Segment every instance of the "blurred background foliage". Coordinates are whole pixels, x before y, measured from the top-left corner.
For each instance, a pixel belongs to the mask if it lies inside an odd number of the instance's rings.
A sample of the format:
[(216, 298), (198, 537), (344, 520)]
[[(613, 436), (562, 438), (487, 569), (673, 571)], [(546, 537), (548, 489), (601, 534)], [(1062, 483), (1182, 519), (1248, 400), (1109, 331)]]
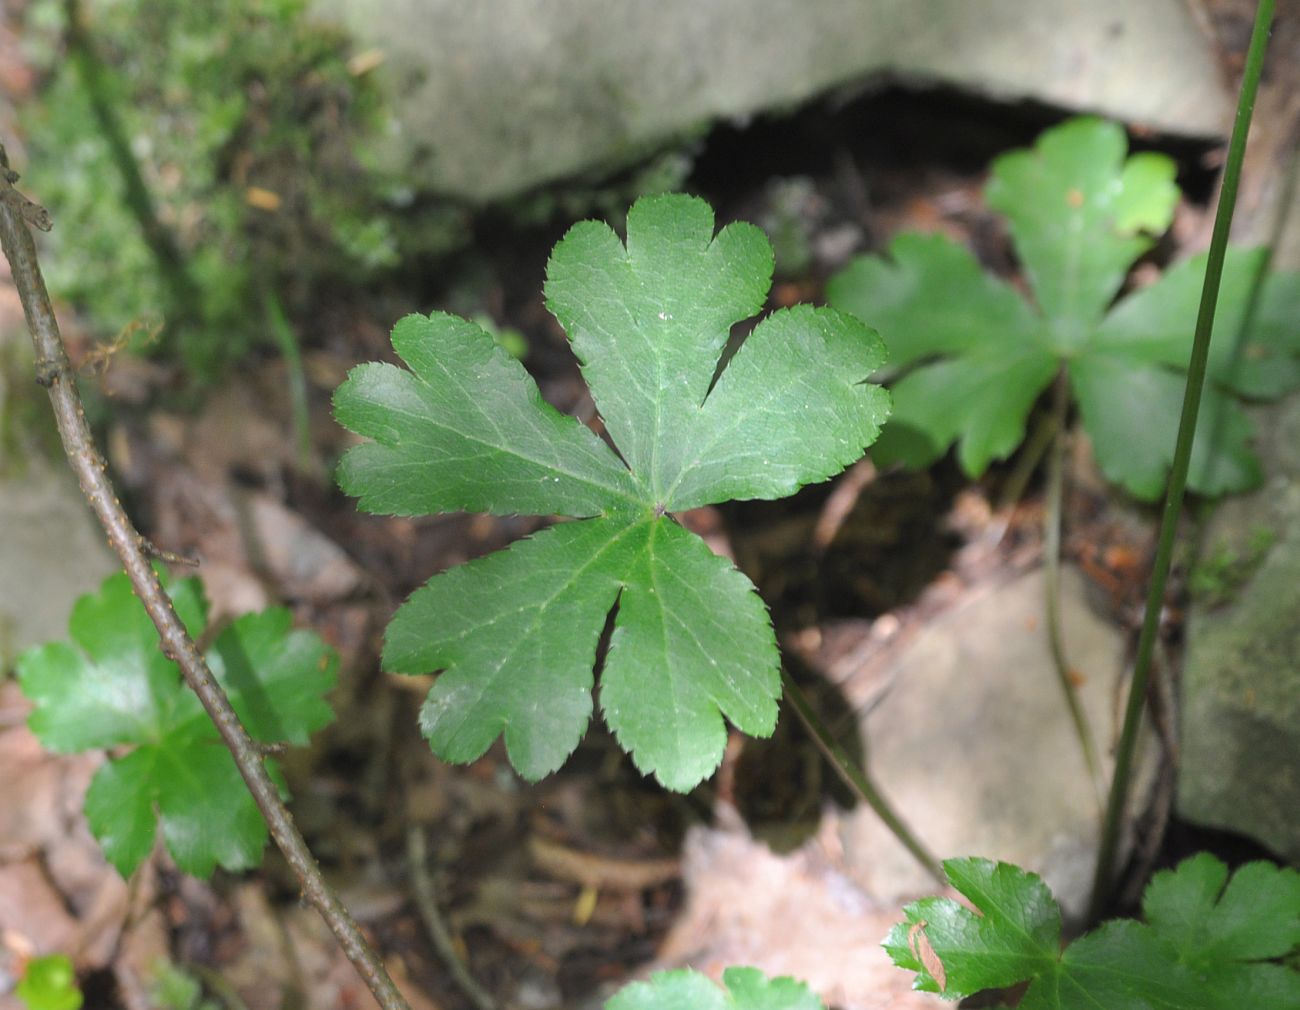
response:
[[(370, 72), (381, 58), (374, 52), (355, 53), (339, 29), (307, 19), (304, 0), (36, 0), (29, 7), (24, 40), (41, 78), (37, 100), (24, 104), (22, 128), (28, 140), (26, 186), (50, 209), (57, 223), (44, 262), (52, 293), (75, 304), (98, 336), (129, 335), (129, 345), (180, 358), (193, 382), (207, 382), (259, 343), (279, 346), (283, 337), (271, 320), (280, 304), (292, 319), (323, 285), (363, 284), (403, 258), (401, 221), (412, 197), (365, 163), (367, 139), (387, 127), (383, 100)], [(430, 230), (427, 215), (405, 235), (424, 249), (455, 242), (455, 216), (446, 208)]]
[[(21, 0), (24, 59), (36, 75), (35, 93), (19, 105), (18, 133), (25, 138), (24, 186), (56, 220), (41, 261), (53, 296), (76, 307), (82, 327), (111, 350), (128, 348), (180, 365), (180, 386), (203, 389), (256, 347), (283, 354), (292, 370), (301, 367), (296, 344), (322, 301), (378, 289), (388, 279), (410, 291), (412, 277), (438, 276), (454, 291), (473, 287), (471, 242), (484, 217), (510, 228), (541, 229), (591, 214), (617, 219), (638, 195), (682, 188), (702, 136), (689, 137), (617, 173), (603, 167), (484, 206), (421, 189), (382, 165), (382, 141), (401, 130), (378, 68), (386, 58), (313, 10), (307, 0)], [(483, 312), (476, 292), (470, 314)]]

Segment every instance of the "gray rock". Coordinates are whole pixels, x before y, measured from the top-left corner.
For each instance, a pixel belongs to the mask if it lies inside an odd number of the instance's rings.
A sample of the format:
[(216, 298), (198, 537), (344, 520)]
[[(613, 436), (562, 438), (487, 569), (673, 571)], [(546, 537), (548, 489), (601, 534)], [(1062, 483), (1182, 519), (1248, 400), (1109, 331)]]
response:
[(844, 875), (837, 864), (834, 834), (818, 834), (790, 853), (777, 856), (764, 843), (755, 840), (723, 809), (716, 828), (692, 827), (685, 837), (682, 854), (682, 882), (686, 897), (683, 910), (659, 945), (654, 970), (723, 965), (752, 965), (771, 977), (789, 975), (804, 981), (830, 1006), (853, 1010), (931, 1010), (953, 1006), (936, 994), (912, 991), (913, 975), (895, 968), (878, 941), (903, 917), (901, 906), (876, 900)]
[[(1202, 559), (1218, 559), (1219, 586), (1203, 587), (1189, 609), (1182, 692), (1181, 765), (1176, 803), (1178, 812), (1189, 821), (1248, 834), (1293, 863), (1300, 863), (1300, 395), (1254, 412), (1256, 443), (1266, 476), (1265, 486), (1255, 493), (1221, 502), (1204, 533)], [(1294, 184), (1294, 125), (1300, 104), (1294, 84), (1300, 64), (1300, 19), (1279, 18), (1270, 43), (1271, 72), (1262, 83), (1250, 137), (1251, 151), (1234, 227), (1235, 238), (1244, 243), (1275, 242), (1275, 269), (1300, 271), (1300, 188)], [(1216, 332), (1214, 340), (1231, 339), (1232, 334)]]
[[(871, 775), (916, 834), (938, 857), (979, 856), (1009, 861), (1043, 875), (1069, 916), (1081, 912), (1091, 883), (1101, 810), (1050, 661), (1043, 623), (1044, 577), (1041, 569), (997, 586), (981, 588), (928, 624), (885, 674), (886, 689), (861, 725)], [(1101, 753), (1105, 756), (1114, 731), (1116, 678), (1123, 672), (1122, 635), (1113, 623), (1096, 615), (1085, 601), (1083, 577), (1067, 566), (1062, 573), (1062, 619), (1066, 653), (1073, 667), (1085, 676), (1080, 693)], [(880, 900), (933, 892), (933, 883), (869, 809), (857, 809), (843, 820), (845, 857), (855, 879)]]
[(1224, 502), (1207, 529), (1206, 542), (1213, 551), (1246, 557), (1258, 552), (1262, 532), (1273, 543), (1245, 584), (1237, 588), (1230, 603), (1212, 609), (1194, 604), (1188, 618), (1188, 642), (1182, 692), (1181, 765), (1176, 808), (1184, 818), (1200, 824), (1249, 834), (1289, 861), (1300, 863), (1300, 396), (1256, 413), (1259, 446), (1268, 476), (1266, 487), (1253, 494)]
[(10, 670), (18, 653), (35, 644), (67, 637), (67, 621), (75, 598), (93, 589), (118, 566), (62, 455), (47, 395), (34, 381), (33, 353), (14, 291), (7, 284), (0, 286), (0, 532), (0, 671), (0, 679)]
[(67, 639), (67, 621), (75, 598), (98, 587), (100, 582), (118, 567), (70, 472), (49, 461), (38, 459), (31, 461), (20, 478), (0, 477), (0, 554), (0, 672), (10, 669), (17, 654), (26, 648), (46, 641)]
[(628, 164), (666, 143), (697, 133), (720, 119), (739, 123), (758, 113), (784, 109), (833, 89), (874, 85), (887, 80), (951, 85), (1007, 100), (1030, 99), (1103, 114), (1168, 132), (1204, 136), (1222, 133), (1231, 116), (1216, 64), (1182, 0), (1036, 0), (709, 0), (545, 0), (313, 0), (315, 14), (343, 23), (360, 45), (377, 47), (386, 57), (380, 70), (397, 102), (391, 133), (376, 159), (415, 187), (480, 201), (502, 198), (574, 173)]

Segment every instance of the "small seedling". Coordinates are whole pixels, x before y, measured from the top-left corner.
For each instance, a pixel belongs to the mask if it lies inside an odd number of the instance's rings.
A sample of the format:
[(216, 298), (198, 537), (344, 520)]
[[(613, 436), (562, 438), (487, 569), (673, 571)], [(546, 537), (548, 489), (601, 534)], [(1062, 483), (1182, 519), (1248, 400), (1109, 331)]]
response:
[[(127, 0), (110, 4), (45, 0), (25, 5), (24, 50), (42, 84), (41, 101), (22, 103), (23, 133), (31, 141), (32, 167), (29, 180), (60, 225), (50, 234), (50, 286), (56, 295), (80, 303), (94, 329), (128, 335), (136, 320), (166, 317), (158, 343), (148, 350), (180, 359), (194, 381), (209, 382), (273, 334), (274, 319), (251, 309), (273, 291), (290, 303), (288, 293), (367, 277), (398, 262), (399, 225), (384, 196), (389, 183), (381, 172), (364, 173), (359, 164), (383, 120), (382, 95), (372, 75), (353, 73), (348, 63), (350, 45), (343, 33), (310, 15), (306, 0), (212, 0), (199, 5)], [(127, 346), (142, 353), (149, 343), (132, 338)]]
[(918, 973), (914, 987), (957, 1000), (981, 991), (1030, 983), (1019, 1005), (1022, 1010), (1159, 1010), (1237, 1010), (1244, 1007), (1300, 1007), (1300, 973), (1279, 962), (1300, 946), (1300, 872), (1259, 861), (1242, 866), (1230, 878), (1227, 866), (1203, 852), (1152, 878), (1143, 898), (1144, 923), (1128, 919), (1109, 922), (1061, 949), (1061, 911), (1042, 879), (1013, 865), (981, 859), (953, 859), (944, 863), (951, 884), (970, 901), (975, 910), (948, 898), (927, 898), (904, 907), (905, 920), (894, 927), (883, 943), (896, 965)]
[(382, 661), (393, 672), (419, 674), (442, 670), (421, 712), (421, 728), (440, 758), (474, 761), (503, 733), (513, 767), (530, 780), (553, 772), (576, 747), (590, 718), (598, 642), (612, 611), (613, 630), (601, 675), (600, 701), (605, 721), (640, 770), (675, 790), (689, 790), (719, 766), (726, 738), (724, 716), (747, 734), (768, 735), (775, 726), (780, 683), (777, 647), (768, 614), (748, 579), (672, 518), (680, 511), (737, 498), (777, 499), (838, 472), (861, 456), (888, 413), (887, 394), (865, 380), (884, 363), (884, 350), (875, 332), (845, 313), (803, 306), (773, 313), (758, 324), (729, 361), (722, 356), (732, 326), (761, 310), (774, 269), (771, 247), (758, 228), (738, 222), (715, 234), (713, 212), (703, 201), (681, 195), (640, 199), (628, 213), (626, 246), (606, 224), (589, 221), (574, 226), (553, 251), (545, 288), (549, 308), (564, 325), (613, 446), (544, 402), (529, 374), (478, 325), (446, 314), (406, 317), (393, 330), (393, 346), (408, 368), (376, 363), (358, 366), (335, 394), (335, 415), (344, 426), (372, 440), (348, 451), (338, 481), (367, 511), (411, 515), (459, 510), (573, 516), (501, 552), (434, 577), (399, 609), (388, 629)]
[(71, 959), (62, 953), (31, 958), (27, 963), (23, 975), (14, 992), (26, 1010), (80, 1010), (84, 1002), (84, 997), (77, 984), (75, 971)]
[[(1205, 270), (1204, 255), (1178, 265), (1156, 283), (1133, 292), (1111, 307), (1131, 267), (1169, 225), (1178, 196), (1172, 160), (1149, 152), (1125, 157), (1125, 135), (1116, 124), (1088, 118), (1073, 120), (1044, 134), (1032, 150), (1013, 152), (996, 160), (986, 194), (989, 205), (1005, 214), (1015, 250), (1029, 282), (1032, 303), (1009, 284), (985, 272), (968, 250), (942, 235), (902, 234), (892, 242), (888, 255), (859, 257), (827, 286), (830, 302), (877, 325), (890, 350), (892, 366), (906, 371), (892, 384), (895, 415), (873, 454), (878, 461), (927, 466), (956, 443), (959, 463), (971, 477), (1012, 452), (1024, 441), (1027, 417), (1040, 395), (1063, 371), (1103, 473), (1142, 500), (1153, 500), (1163, 492), (1172, 456), (1192, 338)], [(1230, 250), (1219, 296), (1211, 369), (1189, 477), (1189, 488), (1208, 495), (1244, 490), (1260, 481), (1259, 463), (1248, 445), (1252, 429), (1238, 400), (1269, 400), (1300, 384), (1300, 274), (1272, 275), (1263, 285), (1246, 345), (1239, 357), (1233, 354), (1234, 335), (1241, 329), (1263, 250)]]
[(159, 959), (154, 965), (149, 987), (149, 995), (158, 1010), (222, 1010), (221, 1005), (215, 1000), (204, 998), (203, 984), (196, 975), (165, 959)]
[[(206, 878), (217, 865), (233, 871), (259, 864), (267, 836), (267, 828), (232, 758), (195, 695), (182, 684), (178, 667), (160, 652), (157, 633), (124, 573), (108, 577), (98, 593), (82, 596), (74, 606), (69, 627), (72, 642), (49, 643), (27, 651), (17, 660), (20, 688), (35, 705), (28, 724), (47, 750), (65, 753), (105, 748), (116, 754), (95, 774), (84, 801), (87, 820), (106, 857), (125, 876), (129, 876), (152, 850), (159, 821), (168, 850), (183, 871)], [(253, 739), (268, 744), (306, 744), (310, 733), (332, 721), (333, 713), (323, 697), (335, 684), (337, 657), (314, 633), (293, 629), (289, 611), (274, 609), (239, 617), (218, 635), (205, 658)], [(197, 579), (171, 580), (160, 573), (176, 611), (193, 637), (202, 635), (208, 607)]]
[(805, 984), (788, 977), (768, 979), (757, 968), (729, 967), (723, 973), (722, 989), (700, 972), (688, 970), (658, 972), (648, 980), (627, 985), (605, 1003), (605, 1010), (824, 1010), (822, 1003)]

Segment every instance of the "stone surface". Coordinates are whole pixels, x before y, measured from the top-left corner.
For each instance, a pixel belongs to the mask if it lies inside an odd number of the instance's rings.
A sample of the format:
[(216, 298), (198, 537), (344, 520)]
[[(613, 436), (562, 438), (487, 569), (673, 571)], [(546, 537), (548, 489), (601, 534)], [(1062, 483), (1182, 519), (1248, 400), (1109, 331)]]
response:
[[(860, 724), (871, 776), (915, 833), (939, 858), (978, 856), (1005, 860), (1042, 874), (1069, 916), (1081, 911), (1091, 883), (1100, 809), (1050, 661), (1043, 622), (1044, 576), (1040, 569), (1005, 582), (972, 590), (964, 600), (928, 623), (883, 675), (888, 686)], [(1101, 754), (1105, 755), (1114, 730), (1115, 681), (1123, 669), (1122, 634), (1112, 623), (1096, 615), (1085, 601), (1083, 577), (1067, 566), (1062, 573), (1062, 620), (1066, 653), (1074, 669), (1083, 675), (1081, 694)], [(850, 870), (868, 892), (882, 900), (933, 892), (933, 883), (871, 811), (860, 807), (843, 819), (844, 850)]]
[(491, 0), (313, 0), (316, 15), (343, 23), (361, 47), (375, 46), (386, 59), (379, 71), (397, 102), (388, 144), (375, 156), (414, 187), (481, 201), (509, 196), (550, 180), (632, 162), (648, 151), (721, 121), (742, 122), (755, 114), (786, 109), (828, 91), (887, 82), (940, 83), (1007, 100), (1029, 99), (1102, 114), (1176, 134), (1218, 135), (1231, 118), (1219, 71), (1183, 0), (1036, 0), (928, 0), (654, 0)]
[[(1187, 646), (1182, 688), (1181, 763), (1176, 807), (1182, 817), (1204, 825), (1246, 833), (1294, 863), (1300, 863), (1300, 397), (1253, 412), (1257, 439), (1267, 484), (1254, 494), (1229, 499), (1220, 505), (1204, 533), (1204, 554), (1260, 561), (1244, 584), (1226, 586), (1211, 599), (1194, 599), (1187, 618)], [(1300, 271), (1300, 190), (1295, 181), (1295, 123), (1300, 120), (1300, 3), (1285, 0), (1274, 23), (1267, 65), (1251, 129), (1241, 195), (1234, 222), (1234, 239), (1248, 244), (1276, 241), (1275, 268)], [(1261, 536), (1273, 546), (1258, 559)], [(1245, 4), (1239, 24), (1247, 22), (1253, 11)], [(1208, 242), (1208, 220), (1200, 244)], [(1216, 341), (1232, 335), (1215, 333)]]
[(101, 580), (117, 568), (100, 531), (90, 515), (71, 474), (43, 461), (33, 462), (20, 479), (0, 478), (0, 529), (6, 531), (0, 542), (0, 669), (9, 669), (18, 651), (51, 639), (66, 639), (69, 614), (77, 597), (98, 587)]
[(771, 977), (789, 975), (805, 981), (830, 1006), (853, 1010), (934, 1010), (953, 1005), (934, 994), (911, 991), (913, 975), (894, 966), (878, 941), (904, 917), (900, 905), (875, 900), (837, 868), (835, 839), (815, 837), (790, 854), (777, 855), (737, 825), (720, 828), (692, 827), (684, 841), (682, 873), (686, 907), (662, 942), (653, 969), (691, 967), (717, 977), (727, 965), (756, 965)]
[(6, 273), (0, 274), (0, 532), (0, 676), (7, 672), (19, 651), (44, 641), (67, 638), (67, 621), (75, 598), (93, 589), (118, 567), (60, 451), (47, 395), (34, 382), (33, 354), (17, 296)]
[(1194, 605), (1188, 619), (1188, 641), (1183, 682), (1180, 774), (1176, 808), (1184, 818), (1200, 824), (1249, 834), (1287, 860), (1300, 864), (1300, 396), (1258, 412), (1255, 419), (1268, 482), (1260, 491), (1225, 502), (1217, 511), (1205, 534), (1208, 548), (1248, 555), (1264, 529), (1274, 542), (1254, 572), (1227, 605), (1212, 609)]

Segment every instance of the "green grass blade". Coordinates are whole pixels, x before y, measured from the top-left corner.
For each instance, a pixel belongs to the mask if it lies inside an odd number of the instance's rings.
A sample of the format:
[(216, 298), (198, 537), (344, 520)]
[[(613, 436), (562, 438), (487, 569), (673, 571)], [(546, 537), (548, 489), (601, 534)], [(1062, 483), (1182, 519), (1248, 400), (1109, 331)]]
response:
[(1114, 875), (1120, 830), (1130, 782), (1137, 734), (1144, 705), (1149, 674), (1186, 485), (1193, 440), (1205, 378), (1213, 321), (1246, 143), (1274, 9), (1274, 0), (1260, 0), (1248, 52), (1213, 232), (1190, 362), (1181, 418), (1148, 593), (1147, 602), (1104, 821), (1089, 908), (1090, 919), (1099, 919), (1108, 899)]

